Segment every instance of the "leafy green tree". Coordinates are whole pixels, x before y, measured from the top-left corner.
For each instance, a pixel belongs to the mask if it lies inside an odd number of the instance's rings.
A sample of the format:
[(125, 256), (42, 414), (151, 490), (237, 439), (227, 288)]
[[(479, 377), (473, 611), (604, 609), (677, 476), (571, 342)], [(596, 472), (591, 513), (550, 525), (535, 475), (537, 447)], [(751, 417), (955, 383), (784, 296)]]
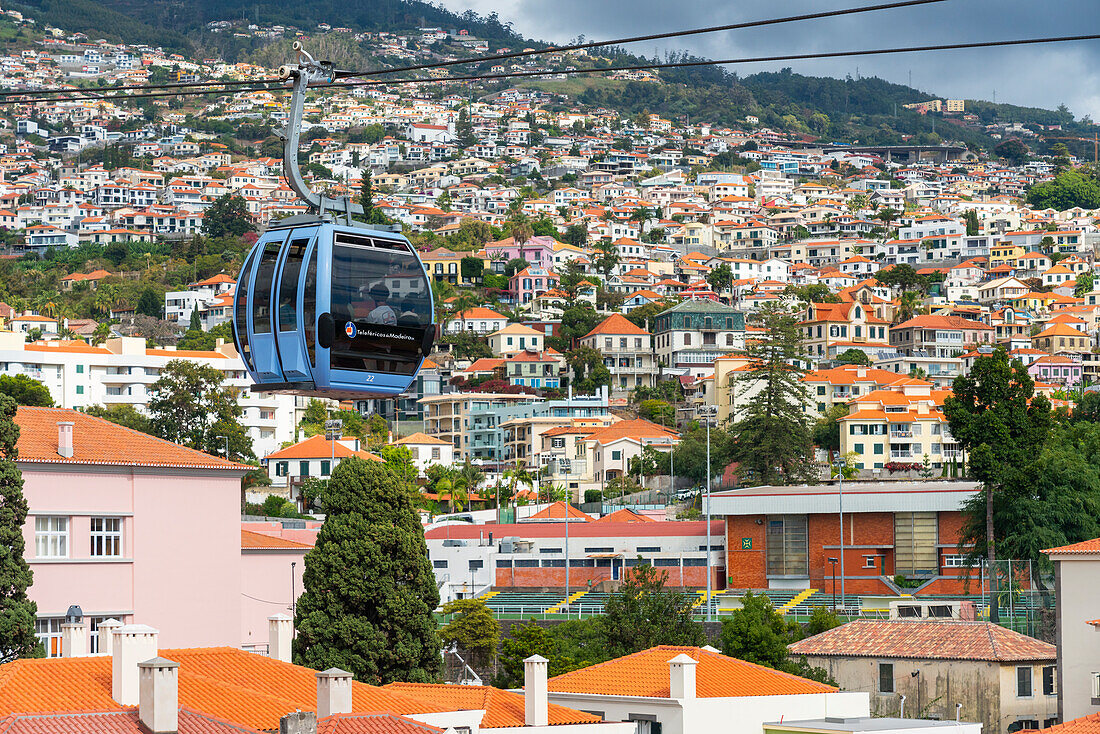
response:
[(710, 270), (706, 277), (708, 283), (716, 293), (720, 294), (731, 289), (734, 278), (733, 272), (728, 263), (723, 263)]
[(223, 386), (224, 374), (214, 367), (180, 359), (168, 361), (157, 381), (150, 388), (149, 413), (155, 435), (170, 441), (213, 454), (225, 455), (225, 442), (228, 437), (228, 458), (236, 460), (254, 458), (251, 441), (239, 420), (243, 413), (234, 391)]
[(805, 632), (806, 636), (813, 636), (837, 627), (844, 623), (840, 617), (825, 606), (818, 606), (813, 609), (809, 620), (805, 628)]
[(439, 630), (439, 637), (445, 648), (454, 645), (460, 650), (471, 667), (484, 668), (492, 664), (500, 644), (501, 628), (499, 623), (484, 601), (479, 599), (459, 599), (444, 604), (441, 611), (445, 615), (455, 615)]
[(243, 198), (239, 195), (227, 193), (214, 200), (204, 213), (202, 231), (204, 235), (211, 238), (240, 237), (246, 233), (254, 230), (254, 223)]
[(474, 281), (481, 278), (484, 267), (483, 259), (472, 256), (462, 257), (460, 264), (460, 269), (461, 275), (464, 280)]
[(1052, 181), (1036, 184), (1027, 191), (1027, 202), (1033, 209), (1044, 209), (1051, 208), (1061, 211), (1076, 207), (1087, 209), (1100, 208), (1100, 185), (1094, 176), (1077, 169), (1068, 169), (1058, 174)]
[(0, 661), (6, 662), (16, 658), (43, 657), (45, 652), (35, 634), (36, 603), (28, 598), (27, 591), (33, 581), (33, 573), (24, 558), (25, 542), (22, 530), (28, 514), (28, 505), (23, 494), (23, 478), (17, 465), (19, 428), (15, 421), (18, 406), (15, 400), (6, 395), (0, 395), (0, 546), (5, 550), (0, 557)]
[(564, 310), (561, 321), (560, 336), (564, 347), (563, 352), (571, 349), (574, 342), (590, 333), (604, 318), (597, 313), (591, 304), (585, 300), (581, 302), (575, 302)]
[(1079, 274), (1075, 281), (1075, 296), (1080, 297), (1093, 290), (1095, 278), (1091, 271), (1086, 271)]
[(116, 424), (155, 436), (151, 419), (132, 405), (126, 404), (113, 404), (106, 406), (93, 405), (86, 408), (84, 412), (90, 415), (104, 419)]
[(433, 682), (441, 671), (440, 645), (433, 613), (440, 600), (421, 527), (404, 482), (382, 463), (353, 458), (342, 461), (335, 469), (325, 491), (326, 518), (312, 550), (305, 556), (304, 591), (296, 606), (294, 663), (322, 670), (335, 666), (353, 673), (357, 680), (377, 685), (394, 681)]
[(658, 399), (644, 400), (639, 407), (639, 416), (645, 419), (663, 426), (673, 426), (675, 422), (675, 409), (669, 402)]
[(135, 308), (136, 313), (159, 319), (162, 314), (162, 301), (151, 287), (146, 287), (141, 293)]
[(789, 285), (784, 288), (783, 295), (790, 296), (804, 303), (840, 303), (840, 297), (829, 289), (829, 287), (823, 284), (808, 284), (806, 285)]
[(766, 595), (747, 592), (742, 600), (742, 608), (734, 611), (722, 621), (719, 646), (723, 654), (775, 669), (782, 669), (788, 661), (787, 646), (801, 639), (801, 629), (797, 623), (786, 619), (776, 611), (771, 601)]
[(572, 386), (577, 393), (594, 393), (602, 386), (609, 385), (611, 380), (610, 370), (605, 366), (602, 353), (591, 347), (580, 346), (567, 353), (566, 358), (573, 375)]
[(667, 572), (658, 570), (647, 564), (634, 567), (626, 576), (620, 589), (607, 599), (603, 616), (597, 618), (611, 658), (633, 653), (658, 645), (699, 646), (705, 644), (705, 635), (701, 624), (693, 620), (694, 596), (666, 589)]
[(978, 236), (980, 229), (980, 224), (976, 210), (972, 209), (967, 209), (964, 215), (964, 220), (966, 227), (966, 232), (967, 236)]
[(375, 208), (374, 201), (374, 193), (371, 168), (368, 166), (361, 169), (361, 184), (359, 202), (363, 209), (363, 214), (357, 216), (358, 220), (368, 224), (388, 225), (392, 223), (390, 219)]
[(1018, 139), (1013, 138), (1000, 142), (994, 149), (994, 154), (1014, 165), (1021, 165), (1028, 160), (1030, 152), (1027, 146)]
[[(493, 686), (506, 689), (522, 686), (524, 681), (524, 660), (533, 655), (540, 655), (548, 660), (548, 676), (560, 675), (589, 665), (591, 658), (586, 656), (583, 660), (577, 660), (563, 655), (559, 650), (561, 646), (555, 634), (563, 626), (574, 623), (568, 622), (555, 626), (552, 632), (533, 622), (522, 625), (516, 625), (511, 628), (511, 637), (504, 639), (501, 648), (497, 675), (493, 681)], [(587, 620), (579, 623), (591, 626)]]
[[(997, 544), (1003, 537), (1003, 524), (998, 522), (997, 511), (1009, 505), (1039, 479), (1037, 460), (1049, 436), (1052, 422), (1049, 400), (1041, 394), (1035, 395), (1033, 381), (1019, 360), (1010, 360), (1004, 350), (997, 350), (991, 355), (977, 358), (970, 372), (955, 379), (952, 394), (945, 399), (944, 410), (952, 435), (969, 456), (970, 475), (981, 483), (981, 490), (965, 503), (963, 510), (964, 524), (960, 534), (960, 550), (972, 543), (966, 555), (972, 562), (984, 557), (995, 568)], [(991, 579), (993, 590), (990, 620), (998, 621), (996, 594), (997, 579), (994, 573)]]
[(595, 255), (593, 261), (593, 265), (597, 271), (603, 274), (605, 281), (609, 278), (611, 274), (620, 262), (620, 256), (617, 249), (610, 240), (605, 239), (598, 242), (594, 245)]
[[(689, 478), (696, 482), (704, 482), (707, 477), (707, 436), (706, 428), (699, 424), (691, 424), (682, 433), (674, 449), (676, 476)], [(710, 470), (712, 478), (721, 477), (725, 469), (734, 458), (736, 450), (734, 434), (725, 427), (711, 427), (710, 436)]]
[(851, 348), (837, 356), (836, 362), (840, 364), (867, 366), (871, 366), (871, 361), (864, 351), (855, 348)]
[(632, 309), (626, 316), (629, 321), (642, 328), (647, 328), (647, 324), (652, 330), (656, 316), (666, 311), (681, 301), (675, 298), (667, 298), (659, 301), (655, 301)]
[(911, 265), (905, 263), (901, 263), (884, 270), (879, 270), (874, 276), (876, 281), (880, 284), (899, 288), (902, 292), (921, 287), (922, 281), (919, 275)]
[(849, 406), (845, 404), (837, 404), (830, 407), (815, 424), (813, 431), (813, 441), (816, 446), (836, 453), (840, 448), (840, 434), (841, 426), (839, 420), (849, 414)]
[(733, 427), (737, 438), (736, 458), (740, 463), (742, 472), (751, 471), (754, 483), (767, 484), (814, 481), (816, 477), (813, 461), (812, 433), (805, 409), (811, 398), (802, 379), (804, 371), (797, 363), (804, 355), (797, 318), (778, 304), (768, 303), (761, 308), (759, 317), (764, 333), (745, 350), (750, 363), (743, 375), (738, 378), (737, 389), (747, 396), (744, 403), (744, 418)]
[(10, 375), (0, 375), (0, 395), (10, 396), (19, 405), (45, 407), (53, 407), (54, 402), (48, 388), (42, 383), (24, 374)]

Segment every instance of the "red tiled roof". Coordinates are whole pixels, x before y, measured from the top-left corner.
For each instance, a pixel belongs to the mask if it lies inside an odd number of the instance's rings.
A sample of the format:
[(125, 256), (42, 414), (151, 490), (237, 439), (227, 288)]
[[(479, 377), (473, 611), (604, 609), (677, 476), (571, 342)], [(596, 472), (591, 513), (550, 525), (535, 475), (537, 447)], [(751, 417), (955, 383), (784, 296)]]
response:
[(335, 714), (318, 721), (318, 734), (443, 734), (443, 729), (419, 722), (408, 718), (385, 713), (367, 713), (363, 714)]
[(422, 432), (418, 432), (393, 442), (393, 445), (405, 445), (409, 444), (422, 445), (451, 445), (451, 443), (435, 437), (427, 435)]
[(568, 517), (572, 519), (578, 519), (586, 522), (591, 519), (588, 515), (576, 508), (563, 502), (556, 502), (525, 519), (530, 520), (559, 519), (565, 518), (568, 507)]
[[(63, 409), (21, 406), (17, 411), (15, 419), (20, 429), (20, 435), (17, 445), (20, 462), (69, 464), (86, 464), (161, 467), (183, 467), (195, 469), (249, 470), (253, 468), (190, 449), (111, 422), (76, 411)], [(74, 455), (69, 459), (58, 454), (58, 422), (74, 422), (73, 433)]]
[[(1098, 712), (1059, 724), (1054, 725), (1042, 730), (1043, 734), (1100, 734), (1100, 712)], [(1029, 734), (1037, 730), (1021, 730), (1020, 734)]]
[(678, 433), (672, 430), (643, 419), (624, 420), (607, 427), (595, 430), (586, 440), (590, 440), (605, 444), (625, 438), (662, 438), (669, 437), (678, 438)]
[(241, 549), (298, 549), (307, 550), (313, 546), (310, 545), (262, 533), (241, 529)]
[[(500, 728), (521, 727), (525, 725), (524, 697), (519, 694), (486, 686), (466, 686), (443, 684), (398, 683), (384, 685), (385, 690), (396, 691), (406, 696), (432, 703), (446, 710), (473, 710), (482, 709), (486, 711), (480, 728)], [(600, 717), (555, 704), (549, 703), (548, 721), (551, 726), (600, 722)]]
[(956, 316), (944, 315), (923, 315), (912, 318), (893, 327), (894, 329), (911, 327), (920, 328), (934, 328), (986, 330), (992, 331), (993, 327), (977, 321)]
[(549, 680), (549, 691), (556, 692), (666, 698), (670, 696), (669, 660), (684, 653), (697, 661), (696, 678), (696, 695), (703, 698), (810, 694), (836, 691), (834, 687), (695, 647), (659, 646), (555, 677)]
[(586, 334), (585, 338), (596, 335), (647, 335), (650, 333), (637, 326), (620, 314), (615, 313), (611, 315)]
[[(316, 679), (314, 670), (232, 648), (160, 650), (161, 656), (179, 663), (179, 705), (247, 727), (264, 730), (278, 730), (281, 716), (296, 710), (314, 711), (316, 703)], [(22, 659), (0, 665), (0, 714), (61, 711), (79, 713), (119, 710), (112, 698), (111, 657)], [(404, 715), (416, 713), (435, 713), (447, 710), (429, 702), (359, 682), (352, 682), (352, 713), (383, 712)]]
[(1043, 550), (1042, 552), (1050, 555), (1064, 555), (1085, 554), (1100, 553), (1100, 538), (1097, 538), (1076, 543)]
[(975, 660), (1001, 662), (1054, 660), (1057, 654), (1055, 646), (988, 622), (891, 620), (856, 620), (790, 645), (789, 649), (793, 655), (822, 656), (965, 660)]
[[(100, 734), (147, 734), (148, 729), (141, 724), (137, 709), (79, 713), (15, 713), (0, 719), (0, 734), (86, 734), (91, 731)], [(257, 730), (241, 726), (182, 707), (178, 714), (178, 734), (260, 734)]]
[(645, 523), (658, 522), (652, 518), (638, 513), (628, 508), (624, 508), (599, 518), (594, 522), (620, 522)]
[(266, 459), (305, 459), (344, 458), (357, 457), (370, 460), (381, 461), (379, 457), (369, 452), (363, 451), (355, 451), (338, 441), (330, 441), (323, 435), (319, 434), (308, 439), (270, 454)]

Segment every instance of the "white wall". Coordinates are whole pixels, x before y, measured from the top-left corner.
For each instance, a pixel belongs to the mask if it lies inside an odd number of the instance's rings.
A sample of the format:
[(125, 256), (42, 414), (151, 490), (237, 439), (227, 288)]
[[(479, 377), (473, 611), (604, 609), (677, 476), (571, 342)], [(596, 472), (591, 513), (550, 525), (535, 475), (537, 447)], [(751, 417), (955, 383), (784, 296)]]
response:
[(1061, 721), (1067, 721), (1100, 711), (1100, 707), (1092, 703), (1092, 674), (1100, 670), (1100, 628), (1086, 623), (1100, 616), (1100, 584), (1096, 583), (1100, 575), (1100, 556), (1074, 558), (1053, 556), (1057, 561), (1058, 583), (1057, 587), (1058, 681), (1060, 693), (1059, 707)]

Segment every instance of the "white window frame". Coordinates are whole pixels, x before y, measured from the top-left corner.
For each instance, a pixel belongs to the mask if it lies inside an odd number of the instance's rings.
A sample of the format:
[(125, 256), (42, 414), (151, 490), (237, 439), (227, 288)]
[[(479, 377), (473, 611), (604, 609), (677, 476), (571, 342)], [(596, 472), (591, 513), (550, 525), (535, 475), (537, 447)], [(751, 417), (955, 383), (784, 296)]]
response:
[(100, 558), (119, 558), (123, 556), (123, 533), (124, 523), (122, 517), (91, 517), (90, 522), (90, 545), (89, 552), (91, 557)]
[(42, 644), (47, 657), (61, 657), (62, 651), (62, 639), (61, 628), (64, 618), (58, 617), (40, 617), (35, 620), (35, 635)]
[(69, 558), (69, 537), (70, 523), (68, 517), (54, 516), (35, 516), (35, 558)]

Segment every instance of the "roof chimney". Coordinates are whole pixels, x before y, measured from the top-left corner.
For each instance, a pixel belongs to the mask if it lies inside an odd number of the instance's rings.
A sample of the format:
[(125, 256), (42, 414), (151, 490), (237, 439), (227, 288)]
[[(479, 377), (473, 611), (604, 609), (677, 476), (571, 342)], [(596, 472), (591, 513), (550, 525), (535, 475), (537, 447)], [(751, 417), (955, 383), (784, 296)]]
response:
[(98, 654), (108, 656), (112, 655), (113, 643), (113, 635), (115, 630), (123, 626), (119, 620), (111, 618), (99, 623), (97, 628), (98, 646)]
[(74, 423), (70, 421), (57, 421), (58, 431), (58, 454), (65, 458), (72, 458), (74, 455), (73, 441)]
[(525, 711), (525, 726), (548, 726), (548, 687), (547, 682), (548, 660), (536, 654), (524, 660), (524, 689)]
[(285, 715), (280, 719), (279, 734), (316, 734), (317, 730), (317, 717), (316, 713), (307, 711), (297, 711), (293, 713)]
[(291, 662), (291, 647), (293, 620), (287, 615), (279, 613), (268, 617), (269, 626), (268, 657), (284, 662)]
[(61, 643), (62, 657), (83, 657), (87, 655), (87, 638), (86, 627), (82, 620), (79, 622), (66, 622), (61, 625)]
[(158, 631), (146, 625), (133, 624), (120, 627), (113, 631), (112, 648), (112, 697), (115, 702), (124, 706), (139, 705), (139, 674), (138, 663), (157, 657), (158, 645)]
[(696, 695), (696, 671), (697, 661), (686, 654), (682, 653), (669, 660), (670, 672), (670, 697), (676, 699), (694, 699)]
[(316, 672), (317, 686), (317, 716), (322, 719), (334, 714), (341, 714), (352, 713), (352, 674), (334, 667), (324, 671)]
[(137, 664), (139, 675), (139, 719), (144, 728), (153, 734), (173, 734), (178, 731), (178, 673), (180, 664), (161, 657), (155, 657)]

